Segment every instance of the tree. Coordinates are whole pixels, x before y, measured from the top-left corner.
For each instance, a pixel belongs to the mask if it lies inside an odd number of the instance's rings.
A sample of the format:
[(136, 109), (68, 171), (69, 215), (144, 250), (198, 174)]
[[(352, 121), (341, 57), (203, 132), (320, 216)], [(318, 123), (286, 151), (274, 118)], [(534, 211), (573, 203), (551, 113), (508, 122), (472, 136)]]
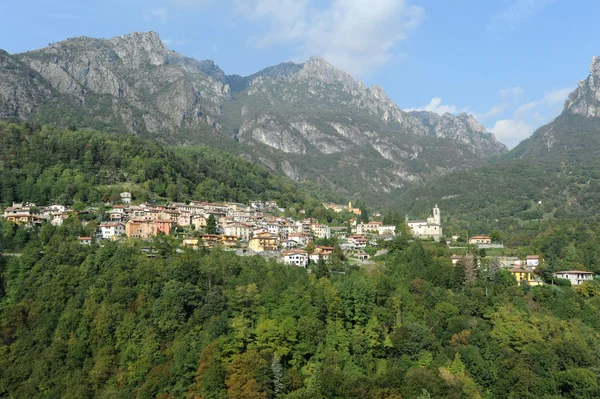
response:
[(319, 259), (315, 267), (314, 268), (315, 272), (315, 276), (318, 278), (326, 277), (327, 279), (330, 275), (330, 272), (328, 267), (327, 264), (323, 258), (324, 257), (319, 257)]
[(500, 232), (496, 230), (491, 230), (489, 234), (490, 238), (491, 238), (492, 242), (496, 243), (498, 242), (502, 242), (502, 236)]
[(210, 214), (207, 220), (207, 225), (206, 230), (207, 234), (217, 234), (217, 225), (215, 217), (213, 214)]

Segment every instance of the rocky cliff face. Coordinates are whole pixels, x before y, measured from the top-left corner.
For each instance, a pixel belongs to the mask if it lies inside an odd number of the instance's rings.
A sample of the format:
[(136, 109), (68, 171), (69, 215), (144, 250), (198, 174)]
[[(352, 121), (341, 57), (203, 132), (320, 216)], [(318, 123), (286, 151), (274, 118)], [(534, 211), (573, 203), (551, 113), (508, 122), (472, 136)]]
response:
[[(162, 43), (155, 32), (143, 33), (134, 33), (107, 40), (80, 37), (53, 44), (46, 48), (18, 55), (18, 59), (45, 78), (59, 92), (76, 97), (85, 105), (89, 95), (109, 95), (113, 100), (111, 106), (113, 114), (118, 117), (128, 131), (136, 133), (148, 132), (157, 135), (171, 135), (185, 122), (191, 125), (212, 125), (215, 116), (221, 113), (221, 102), (229, 97), (229, 86), (222, 84), (224, 73), (211, 62), (198, 62), (171, 51)], [(121, 107), (123, 101), (130, 107)]]
[(22, 63), (12, 57), (4, 51), (0, 50), (0, 118), (5, 119), (25, 119), (34, 114), (35, 114), (40, 104), (45, 103), (52, 100), (56, 95), (51, 86), (45, 79)]
[(594, 55), (590, 67), (590, 74), (587, 79), (579, 82), (578, 86), (569, 96), (565, 104), (564, 110), (574, 114), (592, 117), (600, 117), (600, 57)]
[(413, 111), (409, 114), (419, 120), (424, 126), (428, 128), (428, 134), (435, 137), (442, 137), (450, 139), (454, 142), (461, 143), (471, 148), (475, 153), (487, 156), (497, 156), (507, 151), (506, 146), (499, 142), (492, 133), (487, 132), (485, 127), (475, 120), (474, 116), (462, 113), (457, 116), (447, 113), (441, 116), (436, 113), (421, 111)]
[(563, 112), (554, 120), (548, 124), (539, 128), (530, 138), (522, 142), (506, 156), (514, 158), (539, 157), (556, 157), (562, 159), (584, 159), (589, 156), (600, 156), (600, 57), (592, 57), (590, 68), (590, 74), (587, 79), (580, 81), (577, 88), (569, 95), (565, 103)]
[[(469, 115), (438, 115), (427, 113), (410, 114), (402, 110), (377, 86), (367, 87), (320, 58), (313, 57), (304, 64), (284, 63), (268, 68), (246, 77), (227, 75), (211, 60), (198, 61), (169, 50), (155, 32), (130, 34), (107, 40), (84, 37), (70, 39), (39, 50), (1, 58), (0, 74), (12, 78), (0, 80), (0, 102), (4, 115), (35, 119), (38, 105), (46, 104), (48, 98), (66, 98), (69, 105), (60, 110), (78, 115), (78, 122), (92, 126), (98, 121), (119, 130), (150, 136), (171, 144), (190, 144), (207, 143), (227, 149), (238, 145), (238, 152), (281, 171), (296, 180), (311, 179), (335, 187), (349, 196), (355, 192), (384, 193), (458, 169), (479, 165), (483, 158), (504, 152), (506, 148)], [(45, 122), (54, 122), (52, 112), (41, 118)], [(21, 73), (19, 80), (8, 63)]]

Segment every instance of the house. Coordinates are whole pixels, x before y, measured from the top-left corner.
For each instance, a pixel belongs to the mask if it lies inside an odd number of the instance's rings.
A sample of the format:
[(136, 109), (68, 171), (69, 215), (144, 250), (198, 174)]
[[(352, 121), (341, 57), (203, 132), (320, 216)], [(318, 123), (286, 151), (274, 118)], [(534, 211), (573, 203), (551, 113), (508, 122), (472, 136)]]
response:
[(286, 250), (298, 248), (298, 242), (291, 240), (286, 240), (281, 242), (281, 247)]
[(492, 241), (491, 237), (487, 236), (479, 235), (477, 236), (473, 236), (469, 238), (468, 243), (477, 245), (478, 244), (490, 244), (493, 242)]
[(330, 227), (330, 232), (331, 230), (332, 235), (336, 236), (337, 238), (341, 240), (345, 240), (347, 236), (348, 228), (343, 226), (341, 227)]
[(160, 215), (158, 219), (165, 220), (169, 220), (173, 222), (175, 224), (179, 221), (180, 213), (179, 211), (169, 210), (163, 210)]
[(270, 235), (262, 235), (252, 238), (249, 242), (248, 247), (256, 252), (273, 251), (277, 250), (279, 246), (279, 237)]
[(325, 255), (328, 255), (334, 252), (335, 248), (330, 246), (318, 246), (314, 248), (314, 253)]
[(581, 284), (586, 281), (590, 281), (593, 280), (594, 273), (585, 271), (569, 270), (571, 271), (563, 271), (554, 273), (554, 278), (559, 278), (566, 279), (570, 281), (572, 286), (576, 286)]
[(313, 253), (309, 255), (309, 260), (315, 263), (316, 263), (321, 259), (325, 260), (323, 261), (328, 261), (331, 255), (323, 253), (313, 252)]
[(460, 261), (463, 257), (459, 255), (452, 255), (451, 257), (451, 261), (453, 265), (455, 265), (460, 262)]
[(315, 236), (322, 239), (325, 238), (330, 238), (331, 236), (331, 231), (329, 226), (322, 224), (310, 224), (310, 229)]
[(292, 250), (285, 252), (283, 258), (284, 264), (305, 267), (308, 265), (308, 254), (305, 250), (301, 250), (295, 249), (297, 250)]
[(381, 236), (395, 236), (396, 226), (392, 225), (379, 225), (377, 233)]
[(92, 237), (87, 237), (82, 236), (78, 237), (78, 240), (81, 245), (91, 245), (92, 239)]
[(416, 237), (424, 239), (432, 238), (436, 241), (440, 241), (442, 235), (441, 218), (440, 210), (436, 204), (433, 209), (433, 213), (425, 220), (414, 220), (412, 221), (408, 219), (408, 216), (406, 216), (405, 220), (413, 235)]
[(509, 270), (510, 273), (514, 276), (520, 286), (525, 283), (531, 286), (543, 285), (543, 281), (536, 276), (535, 277), (534, 271), (530, 269), (525, 269), (520, 267), (516, 267)]
[(364, 249), (368, 243), (368, 239), (365, 237), (361, 235), (356, 235), (348, 237), (348, 243), (352, 249)]
[(192, 223), (192, 216), (191, 212), (187, 211), (180, 211), (179, 217), (176, 223), (180, 226), (190, 226)]
[(150, 229), (150, 225), (151, 221), (144, 219), (130, 219), (125, 226), (125, 233), (127, 237), (132, 238), (148, 239), (151, 234)]
[(109, 223), (103, 223), (99, 225), (98, 229), (98, 233), (97, 235), (98, 239), (105, 240), (110, 239), (115, 240), (122, 235), (126, 233), (126, 228), (124, 224), (119, 222), (111, 222)]
[(201, 215), (195, 214), (192, 219), (192, 224), (195, 228), (197, 230), (201, 230), (206, 228), (207, 226), (207, 218)]
[(313, 237), (311, 234), (305, 233), (293, 233), (288, 235), (288, 240), (291, 240), (297, 242), (298, 246), (303, 247), (304, 247), (309, 244), (308, 243), (313, 241)]
[(224, 248), (232, 248), (237, 247), (238, 243), (239, 237), (234, 235), (229, 235), (225, 234), (220, 236), (221, 240), (221, 244), (222, 244)]
[(384, 225), (380, 222), (371, 221), (366, 224), (361, 223), (356, 226), (356, 230), (357, 234), (377, 234), (379, 233), (379, 229)]
[(128, 204), (132, 202), (132, 194), (129, 192), (121, 192), (120, 195), (121, 203), (126, 204)]
[(534, 271), (536, 267), (539, 266), (539, 255), (527, 255), (526, 257), (526, 261), (527, 267), (533, 269)]
[(189, 248), (196, 250), (199, 249), (200, 240), (198, 239), (184, 239), (182, 243), (183, 246)]
[(165, 235), (169, 235), (172, 229), (175, 224), (172, 220), (168, 220), (160, 219), (159, 220), (155, 220), (151, 222), (152, 232), (151, 236), (155, 236), (160, 232), (164, 233)]
[(205, 247), (213, 248), (217, 246), (221, 243), (221, 239), (219, 235), (217, 234), (202, 234), (200, 237)]
[(230, 236), (234, 236), (238, 237), (243, 240), (247, 241), (250, 236), (250, 230), (248, 226), (244, 224), (238, 223), (233, 223), (235, 224), (230, 224), (224, 227), (224, 234)]

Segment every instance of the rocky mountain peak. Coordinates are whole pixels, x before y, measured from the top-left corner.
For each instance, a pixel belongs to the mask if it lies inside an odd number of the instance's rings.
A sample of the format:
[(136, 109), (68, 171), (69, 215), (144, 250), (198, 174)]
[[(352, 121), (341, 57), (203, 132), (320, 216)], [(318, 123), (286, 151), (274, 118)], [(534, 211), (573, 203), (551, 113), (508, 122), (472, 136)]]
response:
[(134, 67), (138, 67), (143, 64), (149, 63), (151, 65), (156, 66), (165, 64), (169, 51), (166, 45), (160, 39), (159, 35), (153, 31), (148, 32), (135, 32), (114, 38), (109, 40), (118, 56), (127, 63)]
[(345, 85), (357, 85), (352, 76), (345, 72), (335, 67), (322, 58), (314, 56), (312, 56), (299, 72), (300, 76), (313, 79), (317, 79), (325, 83), (331, 84), (336, 83), (341, 83)]
[(590, 74), (587, 79), (580, 81), (577, 88), (571, 93), (565, 103), (564, 110), (576, 114), (591, 117), (600, 117), (600, 56), (593, 56), (590, 66)]

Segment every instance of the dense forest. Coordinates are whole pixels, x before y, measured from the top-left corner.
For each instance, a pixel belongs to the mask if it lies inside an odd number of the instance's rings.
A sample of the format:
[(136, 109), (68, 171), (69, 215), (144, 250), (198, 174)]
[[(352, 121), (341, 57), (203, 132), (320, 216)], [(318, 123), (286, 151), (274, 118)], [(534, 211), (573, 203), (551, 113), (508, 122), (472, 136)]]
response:
[(154, 142), (129, 135), (110, 135), (87, 129), (83, 130), (62, 129), (44, 125), (6, 123), (0, 122), (0, 204), (9, 204), (14, 201), (27, 201), (42, 205), (54, 202), (71, 205), (76, 202), (93, 203), (118, 199), (121, 191), (129, 191), (140, 201), (155, 201), (159, 200), (188, 201), (192, 199), (211, 201), (235, 201), (247, 203), (253, 200), (276, 200), (282, 206), (315, 204), (308, 195), (288, 179), (277, 176), (263, 168), (243, 159), (206, 147), (180, 148), (165, 148)]
[(446, 247), (397, 236), (386, 259), (370, 272), (347, 266), (345, 274), (333, 274), (316, 264), (311, 272), (258, 257), (238, 257), (222, 251), (177, 253), (171, 237), (160, 237), (155, 244), (160, 256), (148, 259), (133, 243), (109, 243), (82, 247), (76, 238), (82, 227), (75, 217), (61, 227), (44, 226), (41, 230), (26, 230), (3, 224), (0, 242), (21, 247), (21, 257), (1, 256), (0, 311), (0, 396), (20, 398), (118, 398), (388, 398), (592, 398), (600, 396), (600, 340), (597, 333), (600, 326), (600, 290), (596, 281), (574, 289), (560, 285), (520, 288), (508, 273), (489, 266), (476, 271), (462, 264), (452, 266)]

